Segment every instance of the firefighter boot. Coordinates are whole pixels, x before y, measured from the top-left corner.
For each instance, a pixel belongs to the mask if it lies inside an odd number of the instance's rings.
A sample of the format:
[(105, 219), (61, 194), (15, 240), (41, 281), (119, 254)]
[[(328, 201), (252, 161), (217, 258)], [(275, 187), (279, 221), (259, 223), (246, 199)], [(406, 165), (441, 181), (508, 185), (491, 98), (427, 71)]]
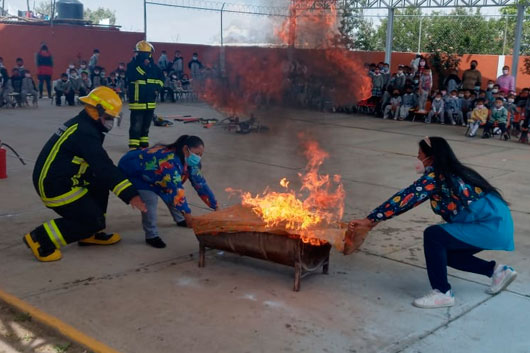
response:
[(112, 245), (118, 243), (121, 239), (120, 235), (116, 233), (107, 234), (107, 233), (102, 232), (98, 232), (90, 237), (80, 240), (78, 243), (79, 246), (102, 245)]
[(38, 241), (36, 235), (32, 232), (24, 236), (23, 240), (27, 247), (30, 248), (33, 254), (39, 261), (44, 262), (48, 262), (57, 261), (62, 258), (61, 252), (52, 245), (48, 245), (43, 241)]

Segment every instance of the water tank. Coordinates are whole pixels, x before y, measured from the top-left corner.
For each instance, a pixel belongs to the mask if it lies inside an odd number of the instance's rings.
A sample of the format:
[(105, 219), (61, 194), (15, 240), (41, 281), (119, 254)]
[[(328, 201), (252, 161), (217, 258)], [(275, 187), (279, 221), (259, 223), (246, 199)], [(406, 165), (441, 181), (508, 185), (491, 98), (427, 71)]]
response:
[(80, 1), (76, 0), (60, 0), (56, 2), (57, 16), (58, 19), (68, 19), (83, 20), (83, 5)]

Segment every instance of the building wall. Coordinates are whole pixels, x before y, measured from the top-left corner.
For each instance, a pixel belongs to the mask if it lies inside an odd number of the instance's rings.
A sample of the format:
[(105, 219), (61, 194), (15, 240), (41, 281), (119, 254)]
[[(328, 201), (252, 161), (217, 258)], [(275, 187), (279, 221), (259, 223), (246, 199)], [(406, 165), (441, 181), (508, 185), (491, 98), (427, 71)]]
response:
[[(4, 63), (8, 70), (15, 66), (15, 59), (20, 56), (24, 59), (26, 67), (36, 73), (34, 58), (42, 42), (46, 42), (54, 58), (54, 79), (67, 69), (69, 63), (83, 59), (88, 61), (94, 48), (101, 50), (100, 63), (108, 73), (115, 69), (119, 62), (128, 62), (132, 56), (135, 43), (143, 38), (143, 33), (125, 32), (112, 29), (105, 29), (66, 25), (45, 26), (10, 24), (0, 24), (0, 56), (4, 58)], [(168, 43), (153, 43), (156, 49), (155, 59), (162, 50), (166, 50), (170, 61), (173, 57), (176, 49), (181, 50), (186, 62), (190, 59), (193, 52), (198, 52), (203, 63), (211, 67), (219, 65), (219, 47), (200, 45)], [(511, 66), (511, 56), (480, 55), (463, 55), (460, 65), (460, 73), (469, 67), (470, 60), (478, 60), (478, 69), (482, 72), (484, 86), (489, 79), (495, 80), (498, 75), (499, 59)], [(230, 56), (230, 52), (252, 56), (261, 55), (268, 50), (280, 50), (273, 49), (250, 47), (225, 47), (226, 53)], [(357, 58), (362, 63), (378, 62), (384, 60), (384, 52), (352, 52), (351, 56)], [(396, 53), (392, 53), (392, 70), (396, 70), (398, 64), (409, 64), (414, 57), (413, 53)], [(530, 76), (518, 72), (517, 81), (517, 88), (530, 87)], [(520, 57), (519, 68), (524, 67), (524, 57)]]

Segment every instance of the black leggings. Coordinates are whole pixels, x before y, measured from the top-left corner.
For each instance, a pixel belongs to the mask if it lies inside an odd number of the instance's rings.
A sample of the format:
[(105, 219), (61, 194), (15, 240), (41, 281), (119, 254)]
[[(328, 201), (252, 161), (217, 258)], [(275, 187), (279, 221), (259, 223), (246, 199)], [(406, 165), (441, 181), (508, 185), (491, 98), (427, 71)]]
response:
[(479, 274), (489, 277), (494, 273), (495, 261), (486, 261), (473, 256), (484, 249), (472, 246), (457, 239), (444, 230), (441, 226), (435, 225), (425, 229), (424, 234), (424, 250), (429, 280), (432, 288), (437, 289), (443, 293), (447, 292), (451, 287), (447, 278), (447, 266), (463, 271)]

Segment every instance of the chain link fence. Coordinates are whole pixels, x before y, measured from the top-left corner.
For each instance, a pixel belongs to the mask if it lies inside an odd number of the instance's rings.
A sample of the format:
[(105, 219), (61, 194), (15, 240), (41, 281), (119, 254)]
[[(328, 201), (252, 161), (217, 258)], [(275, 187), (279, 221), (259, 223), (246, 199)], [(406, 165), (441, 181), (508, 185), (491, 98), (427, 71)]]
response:
[[(441, 51), (453, 54), (475, 54), (512, 55), (515, 39), (516, 14), (514, 9), (506, 8), (498, 14), (484, 14), (479, 10), (455, 9), (449, 13), (439, 12), (424, 13), (419, 9), (396, 10), (393, 31), (393, 51), (402, 52), (428, 52)], [(374, 10), (366, 10), (358, 13), (343, 14), (341, 32), (348, 47), (353, 50), (380, 51), (384, 50), (387, 24), (387, 14), (374, 14)], [(526, 14), (524, 20), (520, 55), (530, 55), (530, 14)]]

